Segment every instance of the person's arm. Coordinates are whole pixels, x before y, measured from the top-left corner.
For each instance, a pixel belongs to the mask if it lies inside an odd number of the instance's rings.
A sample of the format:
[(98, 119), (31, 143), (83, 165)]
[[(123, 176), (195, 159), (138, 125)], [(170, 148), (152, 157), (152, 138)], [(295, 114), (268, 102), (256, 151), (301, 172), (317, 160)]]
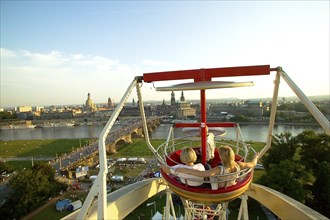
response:
[(170, 174), (170, 173), (175, 174), (176, 169), (182, 166), (181, 164), (176, 165), (172, 166), (167, 166), (164, 164), (162, 164), (161, 167), (162, 170), (167, 173)]
[(161, 167), (162, 170), (167, 173), (171, 173), (170, 168), (167, 166), (162, 164)]
[(252, 161), (250, 162), (238, 162), (238, 164), (240, 167), (242, 169), (255, 167), (257, 163), (257, 161), (259, 157), (260, 153), (256, 153), (254, 156)]
[(180, 172), (184, 173), (189, 174), (200, 177), (208, 177), (217, 175), (219, 173), (220, 169), (219, 167), (216, 167), (210, 170), (207, 170), (203, 171), (197, 170), (186, 168), (178, 168), (177, 167), (176, 172)]

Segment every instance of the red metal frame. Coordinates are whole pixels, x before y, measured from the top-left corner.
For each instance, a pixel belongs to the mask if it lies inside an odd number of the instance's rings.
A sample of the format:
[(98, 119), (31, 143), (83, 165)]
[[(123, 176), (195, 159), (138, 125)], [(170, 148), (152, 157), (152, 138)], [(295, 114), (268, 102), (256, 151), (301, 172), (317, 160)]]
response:
[[(209, 127), (236, 127), (237, 125), (237, 123), (233, 122), (222, 122), (218, 123), (207, 123), (205, 124)], [(175, 129), (176, 128), (191, 127), (200, 127), (200, 123), (178, 123), (174, 124)]]
[(158, 81), (175, 80), (194, 79), (195, 82), (202, 81), (211, 81), (211, 78), (216, 77), (227, 77), (242, 76), (263, 75), (267, 75), (271, 73), (269, 72), (274, 70), (270, 68), (270, 65), (261, 65), (257, 66), (250, 66), (234, 67), (218, 68), (198, 69), (188, 70), (172, 71), (160, 72), (144, 73), (143, 78), (144, 82), (149, 82), (147, 83)]
[(201, 136), (202, 160), (202, 164), (206, 164), (206, 147), (207, 143), (206, 136), (206, 101), (205, 90), (200, 90), (201, 108), (200, 115), (201, 113)]
[[(261, 75), (265, 75), (270, 74), (271, 69), (269, 65), (260, 65), (258, 66), (253, 66), (233, 67), (219, 68), (197, 69), (190, 70), (170, 71), (164, 72), (144, 73), (143, 78), (144, 82), (151, 82), (160, 81), (173, 80), (194, 79), (194, 82), (211, 81), (213, 77), (227, 77), (242, 76)], [(206, 123), (206, 99), (205, 90), (200, 90), (201, 122), (195, 126), (192, 127), (201, 127), (201, 137), (202, 159), (202, 164), (206, 164), (206, 147), (207, 143), (206, 136), (206, 131), (205, 127)]]

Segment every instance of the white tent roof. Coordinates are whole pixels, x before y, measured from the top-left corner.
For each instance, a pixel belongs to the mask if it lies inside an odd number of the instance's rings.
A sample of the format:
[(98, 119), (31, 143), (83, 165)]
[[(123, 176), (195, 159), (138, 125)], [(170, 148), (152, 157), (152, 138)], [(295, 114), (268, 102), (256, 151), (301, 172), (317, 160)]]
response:
[(153, 217), (150, 219), (155, 220), (162, 220), (162, 214), (157, 211)]

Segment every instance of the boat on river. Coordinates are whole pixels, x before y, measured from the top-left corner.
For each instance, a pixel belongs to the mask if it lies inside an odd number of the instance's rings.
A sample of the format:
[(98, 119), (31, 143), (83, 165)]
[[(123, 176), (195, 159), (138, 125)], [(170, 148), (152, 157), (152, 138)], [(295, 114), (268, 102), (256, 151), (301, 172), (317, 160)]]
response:
[(51, 128), (60, 127), (58, 128), (63, 127), (70, 127), (74, 126), (74, 123), (70, 122), (59, 122), (57, 123), (47, 122), (43, 124), (38, 126), (38, 127), (45, 128)]
[(34, 128), (37, 126), (35, 125), (30, 125), (32, 124), (28, 125), (23, 124), (21, 125), (10, 125), (2, 126), (0, 129), (5, 130), (21, 129), (29, 129)]

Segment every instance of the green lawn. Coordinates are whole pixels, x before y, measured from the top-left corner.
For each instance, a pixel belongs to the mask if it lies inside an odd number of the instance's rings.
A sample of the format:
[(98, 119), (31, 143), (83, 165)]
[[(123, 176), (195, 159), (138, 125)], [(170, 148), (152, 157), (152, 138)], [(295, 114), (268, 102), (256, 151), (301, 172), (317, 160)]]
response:
[(52, 203), (40, 212), (31, 218), (29, 219), (32, 220), (42, 220), (49, 219), (58, 220), (64, 217), (65, 216), (69, 215), (72, 212), (70, 211), (65, 211), (61, 212), (56, 210), (56, 208), (55, 203)]
[(80, 145), (83, 146), (88, 143), (91, 139), (60, 139), (58, 140), (26, 140), (8, 141), (4, 141), (0, 140), (0, 157), (6, 158), (7, 157), (54, 157), (57, 155), (59, 156), (63, 154), (71, 152), (71, 151), (80, 147)]
[[(11, 166), (14, 170), (21, 170), (25, 168), (32, 168), (32, 161), (30, 160), (26, 160), (22, 161), (7, 161), (6, 163)], [(34, 161), (34, 165), (36, 163), (48, 163), (48, 161), (41, 161), (37, 160), (39, 161)]]
[[(121, 146), (117, 147), (117, 153), (110, 156), (112, 158), (116, 158), (127, 157), (125, 158), (134, 157), (153, 157), (153, 153), (150, 150), (145, 142), (145, 139), (141, 138), (137, 138), (139, 139), (133, 139), (133, 143), (129, 144), (124, 144)], [(151, 144), (156, 148), (157, 147), (161, 144), (165, 142), (165, 140), (151, 140)]]
[[(47, 206), (47, 207), (37, 214), (31, 218), (29, 219), (32, 220), (43, 220), (47, 219), (58, 220), (72, 213), (72, 211), (65, 211), (61, 212), (56, 210), (56, 202), (52, 202), (52, 203)], [(87, 193), (83, 191), (78, 191), (74, 192), (71, 192), (63, 196), (62, 199), (70, 199), (71, 201), (75, 201), (79, 199), (83, 201), (84, 201), (85, 197), (86, 199)], [(76, 195), (77, 197), (73, 199), (71, 196), (72, 195)]]

